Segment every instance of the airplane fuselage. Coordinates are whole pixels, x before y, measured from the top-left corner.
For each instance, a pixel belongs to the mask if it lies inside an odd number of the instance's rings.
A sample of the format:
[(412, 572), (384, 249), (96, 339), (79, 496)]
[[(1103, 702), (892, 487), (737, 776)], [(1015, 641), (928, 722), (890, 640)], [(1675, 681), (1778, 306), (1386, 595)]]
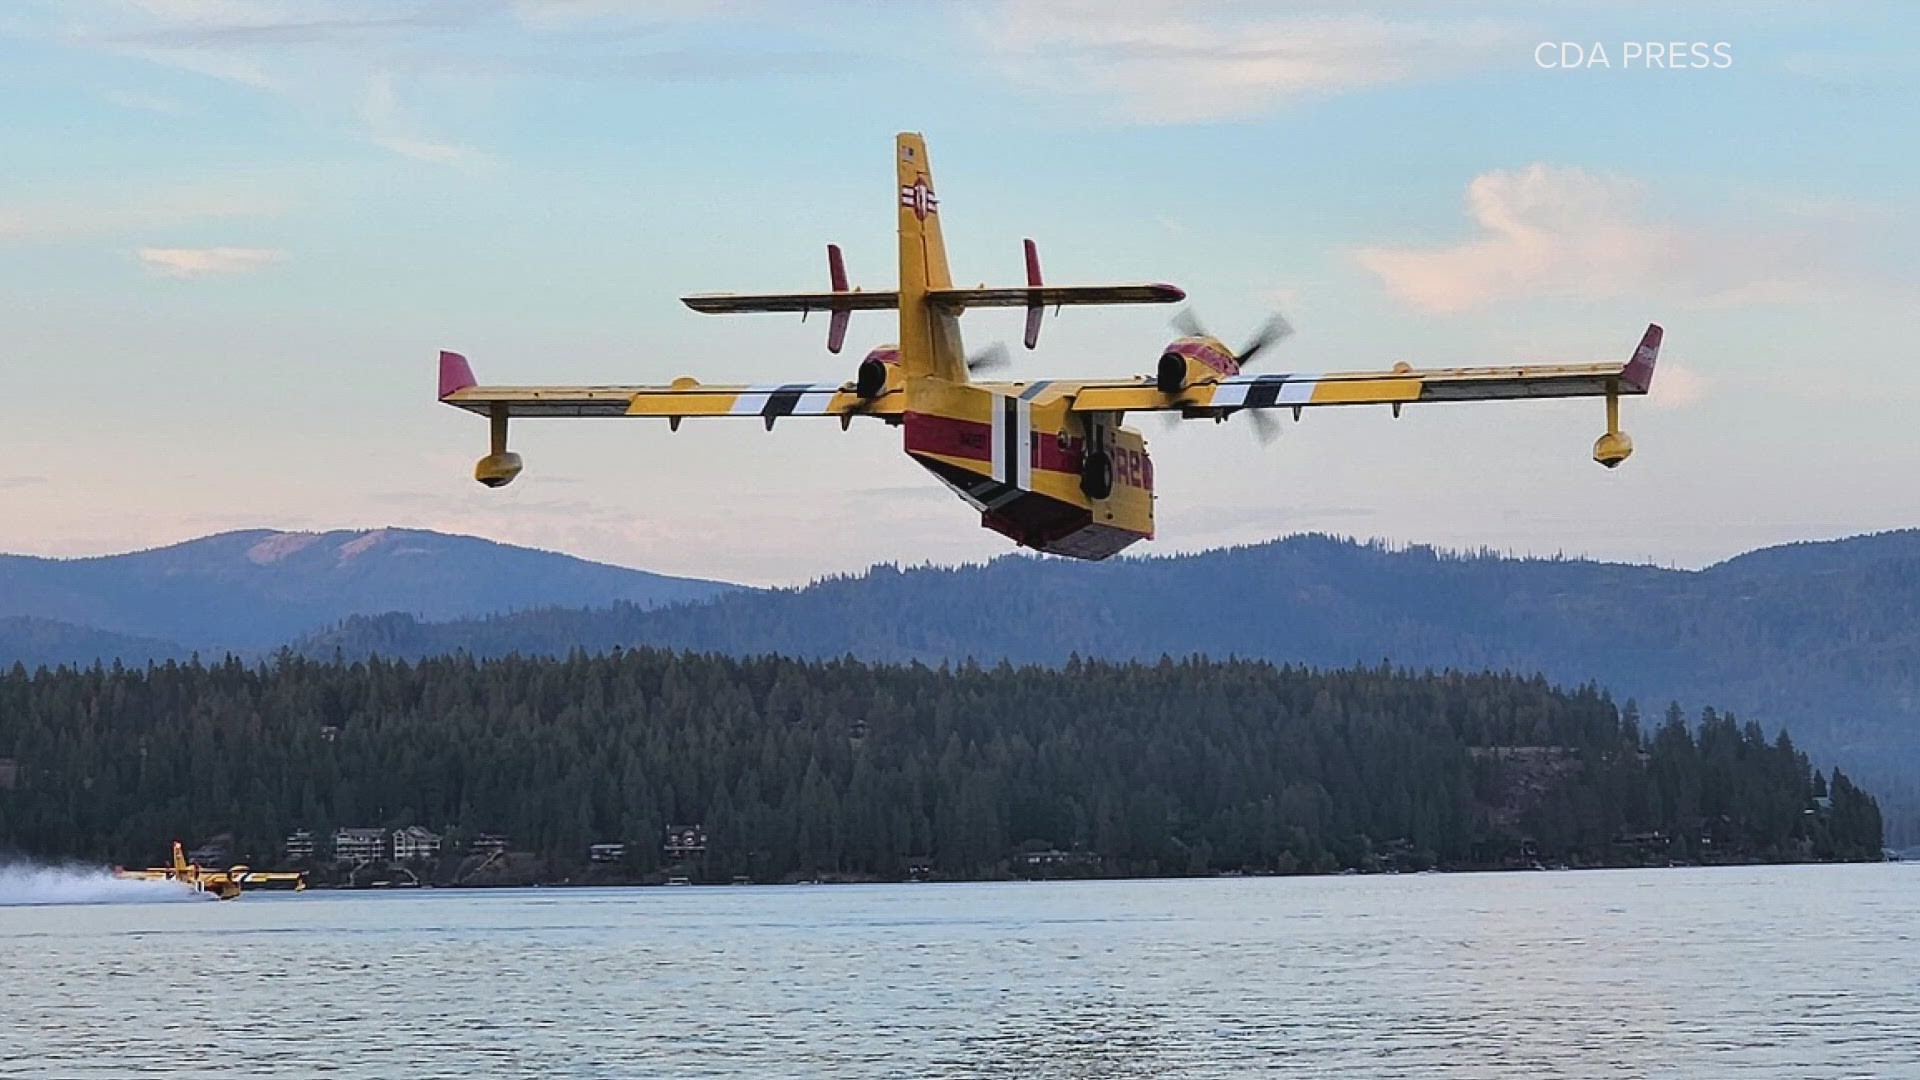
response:
[(1081, 558), (1102, 559), (1153, 535), (1153, 468), (1142, 435), (1108, 416), (1072, 412), (1069, 395), (1045, 381), (1013, 385), (1010, 391), (925, 377), (907, 384), (908, 405), (903, 418), (905, 451), (981, 512), (983, 525), (1035, 550)]

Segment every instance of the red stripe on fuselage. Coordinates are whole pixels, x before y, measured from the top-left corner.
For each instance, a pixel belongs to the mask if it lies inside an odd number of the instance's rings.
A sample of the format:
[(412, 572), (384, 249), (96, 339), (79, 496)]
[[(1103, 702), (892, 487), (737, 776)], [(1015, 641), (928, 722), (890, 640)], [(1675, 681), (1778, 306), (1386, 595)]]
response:
[[(929, 414), (908, 412), (905, 416), (905, 449), (910, 453), (925, 453), (972, 460), (988, 461), (992, 459), (992, 424)], [(1084, 441), (1077, 437), (1070, 438), (1065, 448), (1054, 433), (1037, 431), (1031, 435), (1031, 460), (1035, 469), (1077, 475), (1081, 469)]]
[(1078, 437), (1068, 437), (1065, 448), (1055, 434), (1035, 432), (1034, 437), (1035, 442), (1032, 460), (1035, 469), (1078, 475), (1082, 467), (1084, 450), (1084, 440)]
[(904, 445), (907, 452), (933, 454), (957, 458), (991, 461), (991, 424), (929, 414), (907, 412), (904, 416)]

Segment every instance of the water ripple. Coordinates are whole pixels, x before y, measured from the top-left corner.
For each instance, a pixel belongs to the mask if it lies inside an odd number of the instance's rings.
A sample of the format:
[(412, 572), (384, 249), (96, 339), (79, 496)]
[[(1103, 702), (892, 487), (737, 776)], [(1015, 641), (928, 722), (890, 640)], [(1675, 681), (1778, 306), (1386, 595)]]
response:
[(1909, 932), (1920, 904), (1911, 876), (1889, 867), (1794, 867), (1592, 873), (788, 889), (567, 890), (253, 896), (232, 904), (8, 907), (1, 915), (0, 1077), (192, 1077), (231, 1072), (261, 1077), (536, 1077), (593, 1080), (641, 1076), (1212, 1077), (1472, 1078), (1920, 1077), (1920, 949)]

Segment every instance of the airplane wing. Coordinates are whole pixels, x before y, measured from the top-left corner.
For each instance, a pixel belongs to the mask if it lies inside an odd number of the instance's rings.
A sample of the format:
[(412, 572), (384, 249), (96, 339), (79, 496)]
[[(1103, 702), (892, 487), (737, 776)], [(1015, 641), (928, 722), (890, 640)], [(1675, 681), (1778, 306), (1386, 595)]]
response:
[(1645, 394), (1649, 390), (1663, 330), (1651, 324), (1633, 355), (1626, 363), (1494, 366), (1417, 369), (1401, 364), (1390, 370), (1319, 373), (1300, 372), (1238, 375), (1189, 385), (1174, 394), (1161, 391), (1151, 376), (1080, 384), (1071, 406), (1074, 411), (1180, 411), (1192, 416), (1216, 416), (1243, 409), (1361, 404), (1400, 404), (1436, 401), (1465, 401)]
[(441, 352), (439, 398), (443, 402), (484, 416), (531, 417), (572, 417), (613, 416), (671, 418), (723, 416), (760, 418), (768, 423), (787, 416), (897, 416), (904, 412), (904, 392), (889, 387), (873, 398), (862, 398), (849, 383), (796, 383), (748, 385), (707, 385), (686, 377), (667, 385), (545, 386), (479, 384), (462, 354)]
[(173, 876), (171, 870), (167, 868), (135, 869), (117, 868), (114, 872), (115, 877), (122, 880), (156, 881), (169, 879)]
[(291, 883), (303, 880), (306, 876), (305, 872), (291, 871), (263, 871), (247, 870), (234, 875), (240, 882), (252, 884)]

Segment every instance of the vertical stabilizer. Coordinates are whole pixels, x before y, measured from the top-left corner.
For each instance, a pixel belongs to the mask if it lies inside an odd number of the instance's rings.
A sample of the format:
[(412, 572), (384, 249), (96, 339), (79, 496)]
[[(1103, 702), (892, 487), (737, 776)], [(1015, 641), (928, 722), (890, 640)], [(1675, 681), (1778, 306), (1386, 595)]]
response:
[(900, 133), (896, 138), (896, 152), (899, 267), (900, 362), (903, 375), (910, 379), (929, 375), (958, 382), (966, 382), (966, 364), (956, 315), (933, 311), (926, 302), (926, 290), (952, 287), (940, 224), (939, 207), (924, 139), (918, 133)]

